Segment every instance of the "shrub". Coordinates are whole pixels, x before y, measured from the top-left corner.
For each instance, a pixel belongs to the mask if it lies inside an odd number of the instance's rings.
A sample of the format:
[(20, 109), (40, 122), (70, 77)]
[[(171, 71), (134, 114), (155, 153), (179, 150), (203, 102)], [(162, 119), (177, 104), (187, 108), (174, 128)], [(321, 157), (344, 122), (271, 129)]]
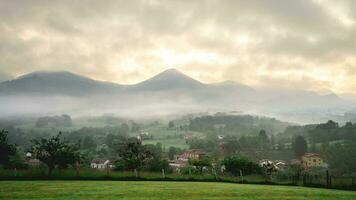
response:
[(261, 168), (258, 164), (248, 160), (248, 159), (243, 157), (237, 156), (228, 156), (230, 157), (225, 157), (222, 163), (225, 167), (226, 171), (227, 172), (231, 174), (236, 176), (240, 174), (240, 172), (241, 170), (244, 175), (257, 174), (261, 174), (263, 170)]

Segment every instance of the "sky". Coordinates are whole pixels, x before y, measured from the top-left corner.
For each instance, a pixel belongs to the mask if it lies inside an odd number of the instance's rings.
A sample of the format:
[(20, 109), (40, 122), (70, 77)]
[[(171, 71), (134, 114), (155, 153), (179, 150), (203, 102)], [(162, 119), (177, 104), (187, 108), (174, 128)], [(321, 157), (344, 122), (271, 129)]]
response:
[(137, 83), (169, 68), (175, 68), (198, 80), (208, 83), (230, 80), (256, 87), (282, 87), (322, 92), (331, 91), (338, 93), (354, 93), (356, 86), (356, 1), (352, 0), (186, 0), (107, 0), (103, 1), (85, 0), (63, 0), (59, 1), (37, 0), (0, 0), (0, 80), (7, 80), (31, 72), (41, 70), (59, 71), (66, 70), (96, 79), (125, 84)]

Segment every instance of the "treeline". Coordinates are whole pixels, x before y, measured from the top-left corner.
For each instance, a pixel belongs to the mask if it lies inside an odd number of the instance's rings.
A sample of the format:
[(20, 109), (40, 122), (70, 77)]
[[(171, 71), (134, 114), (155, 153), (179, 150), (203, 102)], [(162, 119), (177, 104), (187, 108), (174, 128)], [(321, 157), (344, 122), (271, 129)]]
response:
[(40, 117), (36, 122), (36, 127), (45, 127), (49, 126), (64, 127), (71, 127), (72, 125), (72, 120), (70, 116), (68, 115), (62, 115), (60, 116), (52, 116)]
[[(94, 127), (84, 127), (77, 130), (72, 131), (68, 131), (62, 132), (60, 137), (71, 143), (76, 145), (82, 154), (85, 155), (86, 159), (89, 160), (96, 157), (112, 157), (115, 153), (113, 149), (115, 144), (128, 138), (129, 133), (137, 134), (141, 130), (141, 125), (135, 122), (131, 121), (127, 123), (122, 123), (114, 126)], [(53, 136), (54, 129), (35, 130), (31, 129), (26, 132), (19, 128), (16, 128), (12, 126), (7, 126), (3, 128), (0, 127), (0, 131), (1, 129), (7, 130), (8, 134), (7, 139), (10, 144), (16, 145), (17, 149), (19, 153), (24, 154), (31, 148), (33, 140), (37, 140), (43, 138), (49, 138)]]
[[(111, 158), (114, 164), (114, 170), (121, 171), (133, 171), (137, 176), (140, 171), (171, 173), (173, 169), (169, 166), (168, 157), (172, 157), (171, 153), (177, 153), (180, 151), (170, 147), (168, 153), (164, 152), (161, 144), (151, 145), (153, 144), (142, 144), (142, 141), (134, 137), (123, 137), (114, 144), (113, 149), (115, 153)], [(31, 157), (39, 160), (48, 170), (48, 175), (52, 174), (53, 170), (58, 169), (63, 169), (72, 168), (78, 171), (81, 168), (88, 168), (90, 163), (85, 158), (79, 149), (79, 146), (63, 138), (62, 133), (48, 138), (42, 138), (33, 140), (29, 152)], [(228, 173), (235, 176), (240, 175), (243, 171), (244, 175), (255, 174), (265, 175), (268, 171), (256, 163), (240, 156), (232, 155), (226, 157), (222, 160), (214, 160), (207, 156), (197, 159), (189, 160), (189, 165), (180, 169), (182, 174), (204, 174), (202, 173), (215, 174), (220, 173), (221, 167), (224, 166), (224, 173)], [(7, 131), (0, 131), (0, 152), (2, 156), (0, 160), (0, 166), (9, 169), (24, 169), (29, 168), (25, 161), (14, 163), (13, 159), (16, 155), (17, 151), (16, 146), (9, 143), (7, 139)]]
[(299, 135), (304, 137), (311, 143), (321, 143), (333, 141), (338, 140), (356, 140), (356, 123), (348, 122), (345, 125), (341, 126), (336, 122), (329, 120), (328, 122), (314, 125), (296, 126), (291, 126), (287, 127), (285, 131), (279, 135), (280, 138), (284, 138), (287, 140), (295, 137)]
[[(341, 126), (336, 122), (330, 120), (325, 123), (301, 126), (290, 126), (282, 133), (277, 136), (282, 141), (287, 142), (292, 141), (294, 149), (302, 153), (295, 153), (300, 155), (306, 152), (316, 152), (321, 154), (329, 165), (329, 169), (341, 174), (351, 174), (356, 173), (356, 161), (355, 157), (356, 147), (356, 123), (348, 122)], [(301, 145), (296, 145), (296, 140), (304, 140)]]
[(220, 134), (233, 135), (239, 136), (246, 135), (254, 134), (258, 133), (262, 129), (263, 129), (270, 134), (275, 134), (281, 132), (290, 125), (290, 124), (274, 119), (275, 118), (258, 117), (247, 115), (216, 115), (212, 116), (206, 116), (198, 117), (194, 118), (189, 121), (189, 129), (193, 131), (208, 132), (212, 132)]
[[(75, 169), (82, 167), (89, 167), (91, 159), (82, 150), (81, 143), (74, 143), (65, 138), (61, 132), (56, 136), (32, 139), (30, 148), (25, 151), (30, 153), (30, 154), (19, 151), (18, 146), (10, 143), (8, 139), (8, 131), (2, 130), (0, 132), (0, 152), (1, 156), (0, 161), (0, 169), (2, 167), (10, 169), (26, 169), (32, 167), (24, 159), (38, 159), (48, 169), (48, 173), (51, 174), (54, 169), (65, 169), (71, 167)], [(104, 157), (113, 161), (114, 161), (116, 170), (134, 170), (159, 171), (163, 169), (169, 170), (168, 160), (164, 156), (162, 146), (161, 144), (153, 145), (143, 145), (141, 141), (135, 137), (131, 138), (124, 135), (113, 135), (109, 133), (106, 141), (110, 141), (112, 145), (110, 148), (113, 153), (108, 157)]]
[[(265, 130), (262, 129), (257, 132), (247, 136), (241, 136), (239, 137), (234, 135), (230, 135), (220, 136), (216, 134), (212, 133), (208, 134), (206, 138), (191, 138), (186, 141), (190, 149), (203, 149), (208, 152), (209, 152), (217, 158), (215, 159), (219, 159), (219, 157), (240, 154), (249, 155), (254, 155), (258, 152), (274, 149), (275, 139), (274, 135), (268, 136)], [(256, 159), (255, 156), (250, 159)]]

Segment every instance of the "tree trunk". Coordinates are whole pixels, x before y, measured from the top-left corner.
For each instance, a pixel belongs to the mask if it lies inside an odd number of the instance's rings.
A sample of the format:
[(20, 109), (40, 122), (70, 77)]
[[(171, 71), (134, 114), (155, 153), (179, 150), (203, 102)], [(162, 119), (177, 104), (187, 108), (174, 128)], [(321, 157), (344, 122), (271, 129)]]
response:
[(52, 176), (51, 175), (54, 169), (54, 165), (48, 165), (48, 176)]

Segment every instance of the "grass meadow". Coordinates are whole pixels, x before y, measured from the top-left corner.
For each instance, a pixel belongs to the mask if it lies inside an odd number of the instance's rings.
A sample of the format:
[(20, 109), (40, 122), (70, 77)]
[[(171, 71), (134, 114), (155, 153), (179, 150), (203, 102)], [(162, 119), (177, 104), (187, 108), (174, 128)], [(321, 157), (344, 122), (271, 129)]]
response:
[(156, 200), (160, 199), (169, 200), (185, 199), (194, 200), (200, 200), (204, 199), (215, 200), (230, 200), (234, 199), (241, 200), (278, 200), (282, 199), (311, 200), (349, 200), (356, 199), (356, 192), (342, 191), (338, 190), (285, 186), (250, 185), (223, 183), (180, 182), (150, 182), (140, 181), (142, 182), (130, 181), (126, 182), (122, 181), (0, 181), (0, 199), (19, 199), (23, 200), (28, 199), (58, 200), (77, 199), (81, 200), (98, 199), (112, 200), (110, 199), (133, 200)]

